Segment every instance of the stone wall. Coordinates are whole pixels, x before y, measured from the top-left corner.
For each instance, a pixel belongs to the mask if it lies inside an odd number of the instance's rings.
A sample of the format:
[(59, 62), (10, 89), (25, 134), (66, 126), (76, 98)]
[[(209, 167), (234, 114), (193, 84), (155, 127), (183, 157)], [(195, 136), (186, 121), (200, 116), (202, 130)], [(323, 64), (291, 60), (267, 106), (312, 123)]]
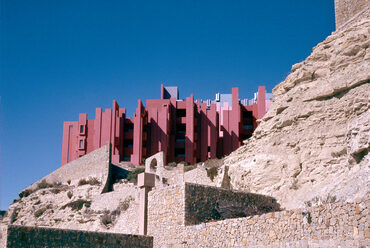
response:
[(280, 206), (274, 198), (262, 195), (255, 194), (222, 189), (220, 188), (205, 186), (196, 184), (186, 183), (185, 186), (185, 225), (191, 225), (209, 221), (239, 217), (244, 217), (274, 211), (280, 210)]
[(271, 213), (250, 217), (226, 220), (185, 227), (183, 239), (178, 242), (183, 243), (185, 247), (296, 247), (369, 247), (370, 243), (370, 232), (368, 218), (370, 198), (356, 203), (338, 203), (322, 205), (305, 209), (300, 209)]
[(77, 185), (79, 180), (83, 178), (96, 177), (102, 184), (101, 191), (108, 191), (109, 181), (111, 161), (110, 154), (110, 143), (69, 163), (64, 165), (58, 169), (33, 184), (26, 189), (32, 189), (36, 188), (38, 184), (43, 180), (45, 180), (49, 183), (57, 182), (61, 182), (65, 183), (67, 180), (71, 180), (71, 185)]
[(359, 19), (364, 16), (369, 16), (369, 0), (335, 0), (335, 13), (336, 29), (339, 30), (345, 27), (347, 27), (351, 25), (354, 21)]
[(181, 243), (183, 234), (183, 230), (185, 214), (184, 215), (185, 205), (185, 184), (182, 185), (170, 186), (153, 190), (148, 195), (148, 235), (154, 236), (154, 247), (161, 247), (161, 245), (165, 245), (167, 247)]
[(60, 247), (79, 248), (90, 248), (97, 247), (101, 248), (105, 247), (113, 248), (115, 247), (120, 248), (124, 247), (126, 248), (141, 247), (145, 248), (153, 247), (153, 238), (148, 236), (133, 235), (112, 233), (94, 232), (80, 231), (38, 227), (8, 226), (7, 243), (7, 247), (28, 248)]
[[(246, 217), (204, 222), (200, 224), (193, 225), (189, 224), (197, 221), (193, 218), (201, 218), (210, 213), (208, 204), (214, 200), (223, 199), (235, 203), (234, 199), (244, 197), (236, 192), (224, 190), (216, 192), (217, 188), (188, 184), (166, 188), (156, 189), (149, 193), (148, 226), (148, 234), (154, 237), (154, 247), (339, 247), (368, 247), (370, 243), (370, 232), (368, 219), (370, 199), (362, 200), (352, 203), (344, 203), (340, 202), (312, 207), (305, 209), (300, 209), (268, 213)], [(192, 201), (196, 202), (193, 206), (189, 206)], [(251, 196), (247, 199), (251, 200)]]
[(7, 238), (6, 239), (7, 233), (7, 226), (5, 225), (1, 225), (0, 223), (0, 248), (6, 248), (6, 244)]

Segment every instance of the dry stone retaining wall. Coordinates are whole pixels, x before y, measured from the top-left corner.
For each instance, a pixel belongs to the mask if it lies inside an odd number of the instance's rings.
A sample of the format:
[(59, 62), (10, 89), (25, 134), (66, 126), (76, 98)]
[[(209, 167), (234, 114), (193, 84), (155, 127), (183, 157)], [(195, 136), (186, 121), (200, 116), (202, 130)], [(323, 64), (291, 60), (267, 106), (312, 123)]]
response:
[(255, 194), (222, 189), (220, 188), (205, 186), (196, 184), (186, 183), (185, 186), (185, 225), (189, 225), (198, 224), (206, 221), (248, 216), (258, 214), (280, 210), (280, 207), (274, 198), (262, 195)]
[[(198, 196), (197, 185), (187, 184), (166, 189), (154, 190), (149, 193), (148, 226), (148, 234), (154, 237), (154, 247), (284, 247), (370, 247), (370, 232), (368, 219), (370, 199), (361, 200), (354, 203), (345, 203), (341, 202), (322, 205), (309, 208), (267, 213), (253, 216), (215, 221), (193, 225), (187, 225), (187, 218), (192, 218), (185, 202), (189, 199), (195, 200)], [(207, 187), (203, 193), (209, 193), (209, 199), (215, 198)], [(203, 211), (201, 202), (198, 202), (199, 212)], [(195, 190), (194, 194), (190, 194), (190, 190)], [(198, 198), (205, 200), (204, 195)], [(196, 216), (199, 213), (193, 212)]]
[(153, 247), (153, 238), (148, 236), (121, 234), (112, 233), (94, 232), (71, 230), (49, 228), (16, 226), (8, 226), (7, 245), (8, 248), (38, 248), (51, 247), (56, 248), (60, 247), (77, 248), (92, 248), (96, 247), (103, 248), (148, 248)]

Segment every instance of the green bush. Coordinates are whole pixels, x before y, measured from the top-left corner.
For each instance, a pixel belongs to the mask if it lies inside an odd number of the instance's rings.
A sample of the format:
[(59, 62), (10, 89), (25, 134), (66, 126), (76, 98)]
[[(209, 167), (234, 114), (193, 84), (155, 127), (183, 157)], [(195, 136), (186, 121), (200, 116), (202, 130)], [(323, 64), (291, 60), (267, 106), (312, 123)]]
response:
[(100, 185), (100, 181), (96, 178), (94, 177), (90, 177), (88, 180), (84, 179), (79, 180), (78, 185), (79, 186), (85, 185), (89, 184), (93, 186), (94, 185)]
[(167, 165), (170, 167), (177, 167), (177, 163), (176, 162), (172, 162)]
[(85, 204), (86, 209), (87, 207), (88, 209), (91, 205), (91, 201), (84, 200), (82, 199), (78, 199), (78, 200), (70, 202), (65, 205), (61, 207), (61, 209), (65, 209), (66, 207), (70, 207), (71, 209), (76, 211), (76, 210), (78, 211), (82, 209)]
[(23, 191), (19, 193), (19, 197), (21, 198), (26, 197), (32, 194), (34, 191), (30, 189), (25, 189), (27, 190), (23, 190)]
[(46, 210), (46, 208), (40, 208), (42, 209), (37, 209), (39, 210), (35, 211), (34, 216), (37, 218), (41, 216), (42, 214), (43, 216), (43, 214)]
[(191, 165), (189, 166), (185, 166), (184, 168), (184, 172), (187, 172), (192, 170), (196, 168), (196, 166)]
[(127, 179), (129, 182), (136, 183), (137, 181), (138, 174), (145, 172), (145, 169), (143, 168), (139, 168), (135, 169), (135, 170), (128, 173), (127, 178)]
[(48, 183), (44, 178), (40, 183), (39, 182), (37, 186), (39, 190), (40, 189), (50, 188), (55, 186), (55, 184)]
[(129, 196), (125, 198), (125, 200), (120, 203), (120, 208), (122, 211), (126, 211), (130, 206), (130, 202), (134, 200), (135, 199), (131, 196)]

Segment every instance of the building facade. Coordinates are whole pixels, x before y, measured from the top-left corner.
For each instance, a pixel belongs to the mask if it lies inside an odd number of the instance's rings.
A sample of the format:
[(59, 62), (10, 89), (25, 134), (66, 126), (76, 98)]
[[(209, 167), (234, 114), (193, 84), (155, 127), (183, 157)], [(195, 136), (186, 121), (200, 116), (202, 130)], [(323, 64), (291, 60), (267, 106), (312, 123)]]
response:
[(194, 100), (193, 93), (183, 101), (179, 99), (178, 87), (165, 87), (161, 84), (161, 98), (147, 100), (145, 107), (139, 98), (138, 105), (132, 118), (126, 117), (126, 108), (120, 108), (117, 102), (113, 99), (113, 105), (111, 109), (96, 108), (95, 120), (87, 120), (87, 113), (80, 113), (78, 121), (64, 122), (63, 131), (62, 160), (63, 165), (103, 146), (110, 141), (112, 145), (112, 162), (117, 163), (129, 163), (137, 165), (142, 164), (144, 159), (160, 151), (164, 152), (167, 162), (179, 162), (184, 161), (190, 164), (224, 156), (229, 154), (240, 146), (244, 140), (250, 137), (257, 126), (257, 120), (262, 118), (269, 108), (272, 96), (271, 94), (266, 94), (265, 86), (260, 86), (253, 99), (239, 99), (238, 88), (232, 88), (232, 94), (216, 94), (215, 100)]

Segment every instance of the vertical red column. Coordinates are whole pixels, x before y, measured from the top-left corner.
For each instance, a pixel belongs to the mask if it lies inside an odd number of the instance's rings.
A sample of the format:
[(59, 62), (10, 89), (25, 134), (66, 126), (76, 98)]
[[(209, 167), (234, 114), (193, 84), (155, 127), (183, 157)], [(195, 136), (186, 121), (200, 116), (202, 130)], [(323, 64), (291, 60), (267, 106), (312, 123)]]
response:
[(169, 136), (168, 131), (168, 117), (169, 115), (168, 110), (168, 106), (162, 106), (158, 113), (158, 117), (159, 137), (159, 151), (163, 151), (166, 156), (167, 156), (168, 144), (168, 140)]
[(257, 100), (257, 119), (262, 119), (266, 112), (266, 93), (265, 86), (260, 86), (258, 87)]
[(232, 106), (230, 122), (231, 140), (232, 143), (231, 146), (232, 151), (237, 149), (239, 146), (239, 136), (240, 120), (240, 116), (241, 114), (239, 102), (238, 92), (238, 88), (232, 88)]
[(209, 132), (206, 133), (209, 133), (208, 144), (208, 145), (210, 148), (210, 158), (214, 159), (215, 157), (216, 159), (217, 151), (218, 129), (217, 120), (216, 104), (211, 104), (210, 108), (207, 112), (207, 114), (209, 122)]
[(231, 151), (231, 138), (229, 118), (230, 111), (228, 110), (223, 110), (223, 148), (224, 155), (229, 155)]
[(201, 161), (205, 161), (208, 157), (208, 123), (207, 108), (207, 104), (205, 103), (201, 103), (200, 105), (200, 109), (201, 129), (201, 138), (200, 136), (201, 141), (201, 145), (199, 149), (201, 150), (201, 155), (200, 157)]
[(163, 101), (164, 97), (164, 86), (165, 85), (161, 84), (161, 98)]
[(191, 96), (186, 98), (186, 130), (185, 151), (185, 161), (189, 164), (194, 164), (194, 148), (193, 150), (194, 144), (194, 97), (192, 93)]
[(101, 147), (101, 135), (102, 129), (101, 131), (102, 121), (102, 109), (100, 108), (96, 108), (95, 114), (94, 127), (94, 149), (97, 149)]
[(118, 132), (119, 142), (119, 160), (120, 162), (123, 158), (124, 154), (124, 128), (126, 116), (126, 109), (124, 108), (120, 108), (119, 111), (119, 128)]
[(131, 156), (131, 162), (134, 164), (138, 165), (142, 163), (142, 133), (143, 129), (142, 110), (142, 103), (140, 99), (138, 101), (138, 105), (134, 118), (134, 126), (133, 145), (133, 153)]
[(110, 139), (112, 146), (112, 161), (118, 163), (119, 161), (119, 151), (118, 147), (119, 143), (118, 144), (119, 126), (119, 107), (117, 102), (115, 101), (117, 100), (113, 100), (112, 109), (112, 114), (111, 131), (111, 135)]
[(62, 159), (61, 164), (62, 166), (67, 163), (69, 162), (70, 145), (70, 140), (71, 132), (70, 128), (71, 126), (70, 122), (64, 122), (63, 125), (63, 135), (62, 152)]
[(102, 129), (101, 140), (101, 144), (102, 146), (106, 144), (108, 142), (110, 142), (111, 136), (111, 129), (112, 123), (111, 125), (112, 119), (112, 109), (105, 109), (105, 110), (102, 114)]

